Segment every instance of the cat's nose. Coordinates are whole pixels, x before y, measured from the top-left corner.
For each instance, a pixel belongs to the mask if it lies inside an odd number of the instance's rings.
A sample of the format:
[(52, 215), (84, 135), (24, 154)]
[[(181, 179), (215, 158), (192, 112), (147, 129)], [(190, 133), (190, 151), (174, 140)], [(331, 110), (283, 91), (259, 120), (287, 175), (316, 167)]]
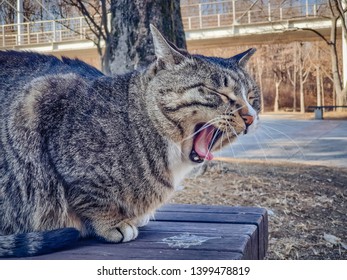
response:
[(243, 119), (246, 125), (246, 127), (250, 126), (253, 122), (254, 121), (254, 117), (252, 115), (246, 114), (247, 115), (242, 115), (242, 119)]

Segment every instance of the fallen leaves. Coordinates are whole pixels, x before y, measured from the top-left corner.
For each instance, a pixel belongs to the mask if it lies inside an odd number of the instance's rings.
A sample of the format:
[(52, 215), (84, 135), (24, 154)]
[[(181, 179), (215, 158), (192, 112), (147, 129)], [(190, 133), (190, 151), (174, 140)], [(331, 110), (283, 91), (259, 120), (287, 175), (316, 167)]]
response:
[(347, 169), (295, 164), (290, 164), (246, 162), (220, 163), (211, 163), (204, 173), (193, 175), (184, 182), (185, 189), (177, 193), (172, 202), (179, 203), (204, 204), (241, 206), (256, 206), (268, 209), (269, 219), (269, 240), (268, 259), (347, 259), (347, 250), (346, 246), (347, 238)]

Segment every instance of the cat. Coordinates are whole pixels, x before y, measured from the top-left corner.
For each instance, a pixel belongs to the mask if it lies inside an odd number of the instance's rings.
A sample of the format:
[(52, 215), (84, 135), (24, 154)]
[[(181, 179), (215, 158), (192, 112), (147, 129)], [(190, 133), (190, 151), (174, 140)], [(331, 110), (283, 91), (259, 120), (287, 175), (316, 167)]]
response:
[(151, 25), (156, 60), (145, 69), (113, 77), (105, 75), (96, 69), (79, 60), (55, 57), (31, 52), (0, 51), (0, 257), (23, 257), (44, 254), (63, 249), (75, 243), (79, 238), (94, 237), (102, 241), (115, 243), (131, 241), (138, 236), (138, 227), (146, 225), (156, 209), (170, 198), (186, 174), (206, 160), (212, 160), (214, 152), (224, 147), (243, 134), (258, 121), (260, 106), (260, 93), (256, 84), (246, 71), (245, 65), (256, 49), (250, 49), (228, 59), (191, 54), (167, 41), (155, 27)]

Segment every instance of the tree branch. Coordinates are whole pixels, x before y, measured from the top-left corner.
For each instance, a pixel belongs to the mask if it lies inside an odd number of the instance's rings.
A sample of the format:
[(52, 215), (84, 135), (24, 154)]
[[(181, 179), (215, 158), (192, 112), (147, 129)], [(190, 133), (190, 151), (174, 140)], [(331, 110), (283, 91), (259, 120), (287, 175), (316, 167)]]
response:
[(255, 6), (259, 0), (256, 0), (256, 1), (252, 3), (252, 4), (240, 17), (236, 19), (236, 23), (237, 22), (241, 19)]
[(294, 66), (293, 67), (293, 77), (291, 74), (290, 68), (287, 68), (287, 74), (288, 78), (292, 85), (295, 85), (294, 80), (294, 75), (296, 75), (296, 72)]
[(314, 33), (322, 39), (329, 45), (333, 44), (332, 43), (332, 42), (325, 38), (324, 35), (323, 35), (318, 31), (314, 29), (310, 28), (302, 28), (297, 30), (302, 30), (309, 31)]
[(100, 38), (104, 39), (106, 42), (106, 37), (102, 30), (102, 29), (98, 23), (97, 23), (84, 4), (82, 0), (74, 0), (76, 1), (70, 0), (63, 0), (63, 2), (69, 5), (71, 5), (75, 7), (82, 13), (85, 18), (89, 28), (91, 28), (90, 29), (98, 39), (100, 42)]
[(101, 2), (101, 8), (102, 12), (101, 21), (105, 32), (106, 38), (110, 38), (110, 32), (108, 28), (107, 17), (106, 1), (104, 0), (99, 1)]
[[(334, 1), (337, 8), (337, 10), (339, 14), (340, 20), (341, 18), (342, 27), (346, 35), (347, 33), (347, 27), (345, 15), (346, 11), (343, 9), (342, 2), (335, 0)], [(347, 7), (347, 2), (346, 5)], [(347, 11), (347, 8), (346, 9)]]

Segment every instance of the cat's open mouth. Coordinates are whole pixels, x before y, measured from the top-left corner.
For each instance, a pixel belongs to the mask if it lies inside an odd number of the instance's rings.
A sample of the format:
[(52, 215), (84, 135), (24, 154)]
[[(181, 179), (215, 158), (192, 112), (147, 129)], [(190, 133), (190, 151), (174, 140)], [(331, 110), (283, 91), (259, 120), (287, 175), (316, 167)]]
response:
[(195, 128), (195, 136), (194, 136), (192, 149), (190, 154), (190, 158), (193, 162), (200, 163), (206, 160), (212, 160), (213, 158), (211, 151), (214, 145), (222, 135), (222, 131), (212, 125), (202, 124), (198, 124)]

